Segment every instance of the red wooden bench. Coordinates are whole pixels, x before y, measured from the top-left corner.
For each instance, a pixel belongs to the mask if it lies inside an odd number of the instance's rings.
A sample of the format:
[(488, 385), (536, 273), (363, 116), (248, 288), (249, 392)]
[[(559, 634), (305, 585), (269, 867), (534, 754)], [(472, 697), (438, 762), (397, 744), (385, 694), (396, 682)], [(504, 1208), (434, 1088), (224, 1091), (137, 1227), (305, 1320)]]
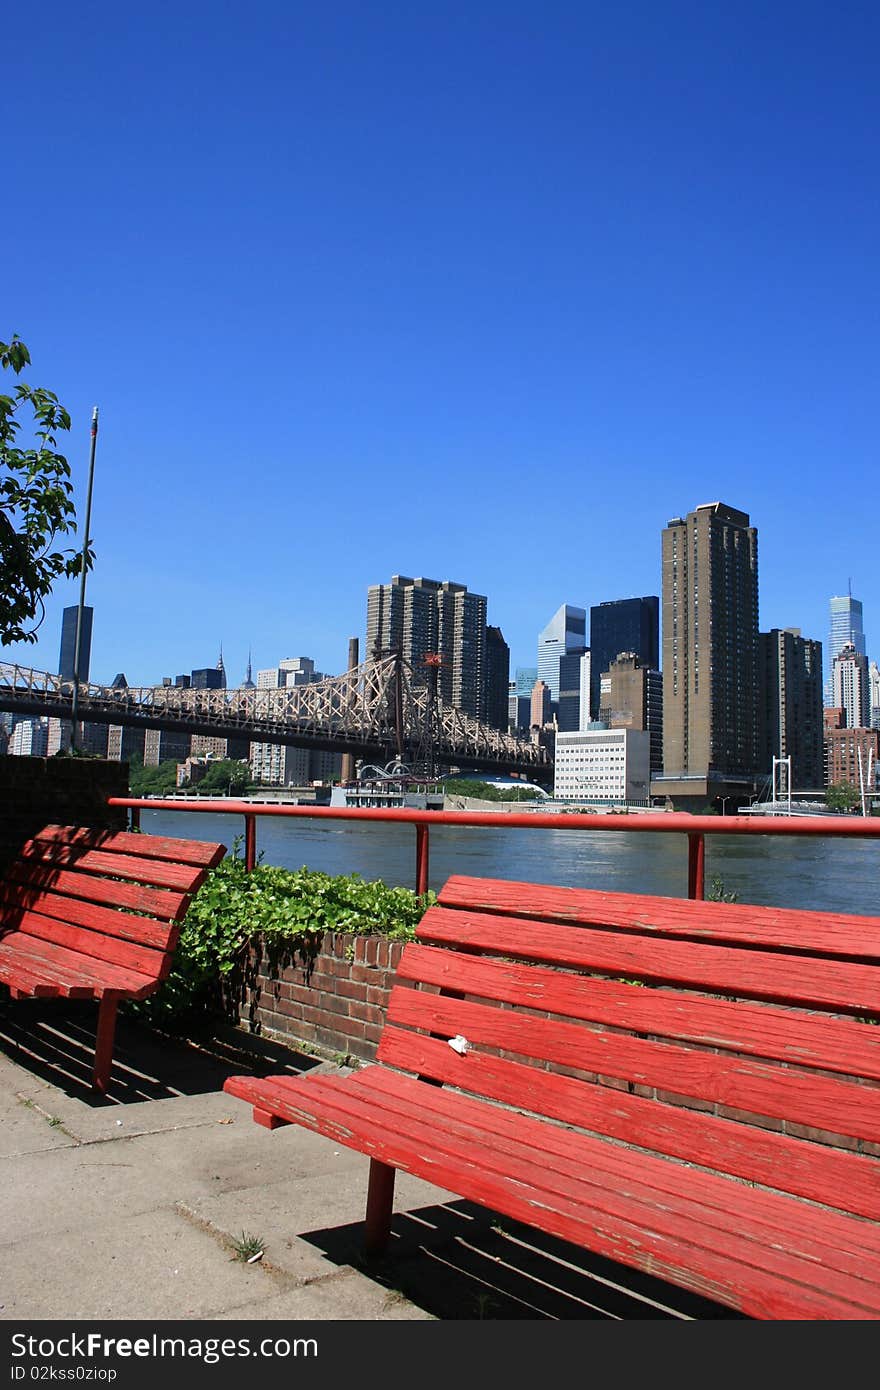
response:
[(512, 1218), (754, 1316), (767, 1319), (875, 1319), (880, 1310), (880, 1029), (866, 1020), (880, 1017), (880, 919), (451, 877), (403, 953), (376, 1064), (346, 1076), (229, 1078), (224, 1089), (254, 1105), (254, 1118), (263, 1125), (301, 1124), (371, 1157), (366, 1224), (368, 1251), (381, 1251), (390, 1233), (394, 1173), (399, 1168)]
[(0, 980), (9, 986), (12, 997), (63, 997), (99, 1000), (94, 1086), (103, 1093), (109, 1082), (118, 1002), (124, 999), (143, 999), (156, 989), (169, 972), (182, 921), (194, 893), (226, 852), (224, 845), (73, 827), (49, 826), (25, 845), (0, 882)]

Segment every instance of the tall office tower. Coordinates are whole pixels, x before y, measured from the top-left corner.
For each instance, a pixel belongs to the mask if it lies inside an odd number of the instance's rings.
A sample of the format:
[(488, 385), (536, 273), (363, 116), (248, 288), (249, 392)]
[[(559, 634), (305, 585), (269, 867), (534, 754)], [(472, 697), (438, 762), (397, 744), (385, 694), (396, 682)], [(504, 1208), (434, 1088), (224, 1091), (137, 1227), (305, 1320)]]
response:
[(870, 723), (868, 663), (864, 654), (860, 653), (852, 643), (845, 643), (834, 659), (832, 665), (832, 706), (844, 709), (847, 728), (869, 728)]
[(560, 662), (564, 656), (581, 655), (587, 647), (586, 636), (586, 610), (572, 605), (562, 604), (538, 637), (537, 671), (539, 680), (544, 681), (549, 688), (551, 701), (555, 704), (559, 701), (560, 681)]
[(549, 687), (543, 680), (539, 679), (535, 682), (531, 696), (530, 705), (530, 727), (537, 727), (542, 729), (552, 719), (552, 707)]
[[(78, 606), (70, 606), (63, 609), (59, 665), (59, 674), (63, 679), (72, 680), (75, 672), (76, 631)], [(93, 622), (93, 607), (84, 606), (82, 616), (79, 650), (79, 679), (82, 684), (89, 681), (91, 643)]]
[(225, 689), (225, 677), (223, 672), (216, 668), (206, 668), (192, 669), (190, 680), (190, 686), (194, 689)]
[(880, 730), (880, 668), (875, 661), (871, 661), (869, 667), (869, 691), (870, 727)]
[(581, 672), (584, 652), (577, 652), (560, 657), (559, 663), (559, 694), (557, 704), (557, 725), (560, 732), (577, 732), (580, 725), (581, 691)]
[(686, 517), (671, 519), (662, 535), (664, 778), (688, 778), (692, 796), (719, 794), (708, 786), (711, 777), (718, 788), (726, 777), (748, 782), (759, 767), (757, 678), (758, 620), (757, 532), (747, 514), (718, 502), (700, 506)]
[(592, 659), (591, 678), (590, 717), (599, 719), (601, 677), (609, 669), (612, 662), (623, 652), (635, 654), (642, 667), (659, 670), (659, 597), (651, 595), (599, 603), (590, 609), (590, 647)]
[(510, 649), (503, 636), (501, 629), (487, 624), (486, 660), (485, 719), (492, 727), (506, 731), (508, 727), (508, 696), (510, 657)]
[(651, 772), (659, 772), (662, 767), (663, 734), (662, 709), (662, 679), (658, 671), (642, 664), (634, 653), (623, 652), (611, 663), (601, 682), (602, 693), (598, 719), (612, 729), (625, 728), (646, 732), (650, 735), (649, 756)]
[(256, 688), (255, 683), (252, 677), (252, 668), (251, 653), (249, 649), (248, 659), (245, 678), (242, 684), (242, 689), (252, 689)]
[(579, 684), (579, 710), (578, 731), (582, 732), (587, 730), (591, 721), (591, 684), (592, 656), (591, 649), (588, 648), (580, 657)]
[(773, 766), (773, 758), (791, 758), (791, 786), (803, 790), (820, 788), (823, 783), (823, 712), (822, 643), (802, 637), (797, 627), (759, 634), (759, 726), (760, 770), (769, 775)]
[(515, 671), (515, 679), (517, 694), (530, 700), (532, 691), (535, 683), (538, 678), (537, 667), (533, 668), (517, 667)]
[(439, 654), (443, 662), (437, 669), (437, 691), (443, 703), (454, 706), (479, 719), (485, 717), (485, 689), (487, 656), (486, 597), (468, 591), (466, 585), (395, 575), (389, 584), (369, 586), (368, 594), (366, 648), (368, 657), (397, 650), (418, 674), (424, 670), (424, 659), (429, 654)]
[(828, 652), (828, 659), (831, 663), (845, 645), (851, 644), (858, 654), (866, 655), (865, 637), (863, 627), (863, 607), (861, 601), (853, 598), (850, 592), (848, 595), (831, 597), (829, 605), (830, 615), (830, 636)]

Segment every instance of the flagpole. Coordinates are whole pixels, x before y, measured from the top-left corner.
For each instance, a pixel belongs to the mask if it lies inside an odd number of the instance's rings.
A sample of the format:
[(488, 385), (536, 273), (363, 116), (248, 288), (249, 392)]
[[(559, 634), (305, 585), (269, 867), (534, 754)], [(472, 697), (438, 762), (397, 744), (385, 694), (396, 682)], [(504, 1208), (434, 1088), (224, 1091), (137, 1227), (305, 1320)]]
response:
[(80, 591), (77, 612), (74, 652), (73, 689), (71, 712), (72, 723), (71, 734), (71, 751), (76, 751), (78, 742), (77, 730), (80, 669), (80, 649), (83, 621), (92, 498), (95, 456), (98, 427), (98, 407), (95, 406), (92, 414), (90, 456), (80, 580)]

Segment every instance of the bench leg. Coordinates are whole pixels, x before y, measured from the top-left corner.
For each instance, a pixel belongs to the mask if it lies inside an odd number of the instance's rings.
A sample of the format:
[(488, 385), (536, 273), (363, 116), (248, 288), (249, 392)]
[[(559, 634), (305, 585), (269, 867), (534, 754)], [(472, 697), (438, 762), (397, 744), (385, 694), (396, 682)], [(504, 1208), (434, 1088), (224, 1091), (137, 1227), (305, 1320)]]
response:
[(93, 1082), (94, 1088), (102, 1093), (106, 1093), (109, 1084), (118, 1004), (118, 999), (115, 995), (106, 994), (101, 998), (99, 1009)]
[(375, 1159), (371, 1159), (367, 1200), (365, 1231), (365, 1247), (367, 1255), (379, 1255), (385, 1250), (390, 1234), (394, 1188), (396, 1169)]

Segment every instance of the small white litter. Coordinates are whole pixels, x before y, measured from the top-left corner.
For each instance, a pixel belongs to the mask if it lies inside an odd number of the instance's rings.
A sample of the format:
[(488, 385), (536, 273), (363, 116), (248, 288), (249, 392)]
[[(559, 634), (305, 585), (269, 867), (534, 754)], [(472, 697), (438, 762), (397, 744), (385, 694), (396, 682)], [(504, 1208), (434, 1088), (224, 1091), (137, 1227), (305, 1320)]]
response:
[(253, 1263), (257, 1262), (261, 1260), (264, 1252), (261, 1250), (248, 1258), (247, 1263)]
[(448, 1044), (454, 1051), (460, 1055), (464, 1055), (470, 1050), (470, 1045), (467, 1039), (461, 1035), (458, 1035), (448, 1040)]

